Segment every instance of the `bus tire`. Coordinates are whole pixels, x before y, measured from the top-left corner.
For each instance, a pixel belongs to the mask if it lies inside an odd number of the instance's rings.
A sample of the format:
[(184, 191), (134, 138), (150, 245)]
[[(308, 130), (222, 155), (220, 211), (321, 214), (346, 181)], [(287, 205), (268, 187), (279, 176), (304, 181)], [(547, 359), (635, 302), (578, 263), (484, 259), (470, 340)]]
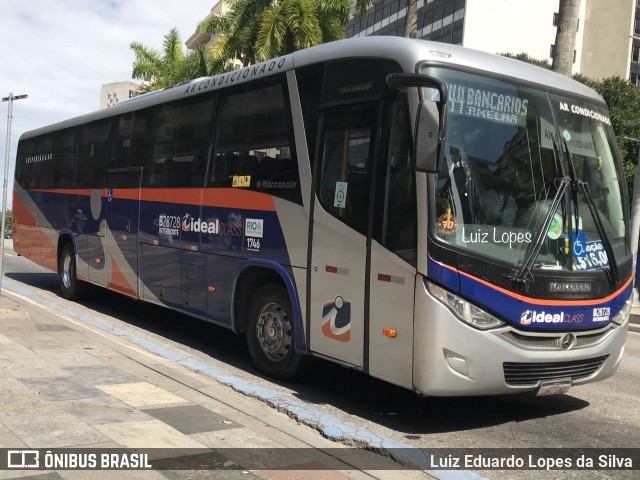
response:
[(294, 319), (288, 294), (283, 287), (273, 284), (268, 284), (259, 288), (252, 296), (248, 306), (246, 322), (247, 328), (246, 337), (249, 350), (253, 361), (259, 371), (277, 379), (287, 381), (295, 379), (301, 372), (304, 357), (295, 351), (294, 338)]
[(82, 281), (78, 280), (76, 267), (75, 252), (72, 244), (66, 243), (61, 251), (58, 269), (59, 279), (62, 296), (66, 299), (71, 300), (78, 300), (84, 297), (88, 290), (88, 284)]

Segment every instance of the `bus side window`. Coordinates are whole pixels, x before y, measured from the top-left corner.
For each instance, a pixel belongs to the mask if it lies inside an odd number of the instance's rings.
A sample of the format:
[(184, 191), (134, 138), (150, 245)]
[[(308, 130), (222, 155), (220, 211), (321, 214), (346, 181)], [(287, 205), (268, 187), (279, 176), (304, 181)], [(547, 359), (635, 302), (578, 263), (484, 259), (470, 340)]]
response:
[(151, 126), (153, 119), (153, 109), (146, 109), (116, 117), (115, 122), (116, 128), (114, 153), (108, 163), (108, 169), (131, 169), (128, 174), (121, 172), (111, 178), (117, 183), (109, 185), (110, 188), (134, 188), (139, 186), (139, 167), (146, 167), (148, 163)]
[(147, 185), (154, 187), (203, 187), (205, 182), (205, 174), (211, 144), (214, 103), (214, 95), (206, 94), (193, 97), (159, 107), (157, 115), (150, 172)]
[(169, 187), (173, 186), (173, 149), (176, 112), (178, 102), (173, 102), (158, 107), (157, 111), (150, 168), (149, 182), (149, 186), (162, 187)]
[(36, 139), (36, 143), (35, 154), (37, 158), (32, 167), (32, 181), (31, 188), (51, 188), (53, 180), (54, 166), (55, 159), (53, 154), (54, 144), (54, 133), (50, 133)]
[(317, 195), (326, 210), (360, 232), (366, 234), (369, 206), (369, 184), (370, 155), (374, 126), (377, 120), (377, 102), (331, 109), (325, 112), (323, 121), (324, 127), (321, 156), (319, 181)]
[(205, 182), (205, 176), (208, 158), (211, 145), (214, 104), (214, 99), (212, 95), (206, 94), (183, 100), (177, 109), (174, 148), (173, 154), (174, 168), (174, 178), (175, 186), (184, 187), (203, 187)]
[(15, 175), (15, 180), (24, 190), (32, 187), (29, 180), (33, 178), (32, 174), (35, 155), (35, 139), (31, 138), (26, 140), (20, 141), (17, 151), (17, 155)]
[(107, 166), (107, 161), (110, 155), (111, 149), (110, 133), (111, 121), (107, 119), (80, 126), (78, 136), (79, 142), (78, 167), (75, 172), (76, 177), (73, 182), (78, 186), (87, 187), (98, 187), (102, 186), (105, 180), (105, 174)]
[(209, 186), (252, 189), (301, 204), (298, 166), (294, 146), (290, 107), (286, 95), (283, 75), (257, 84), (244, 85), (220, 96), (217, 123), (217, 138), (215, 155), (210, 171)]
[(75, 128), (70, 128), (56, 133), (54, 152), (54, 158), (55, 162), (51, 187), (58, 188), (68, 188), (73, 186), (74, 170), (76, 166), (77, 149)]
[(407, 104), (406, 93), (399, 94), (391, 109), (390, 116), (390, 133), (388, 146), (385, 150), (387, 155), (381, 155), (377, 174), (376, 199), (374, 218), (374, 238), (382, 245), (414, 265), (417, 260), (417, 236), (416, 223), (417, 215), (416, 211), (417, 205), (414, 170), (411, 164), (411, 151), (412, 139), (410, 127), (410, 118)]

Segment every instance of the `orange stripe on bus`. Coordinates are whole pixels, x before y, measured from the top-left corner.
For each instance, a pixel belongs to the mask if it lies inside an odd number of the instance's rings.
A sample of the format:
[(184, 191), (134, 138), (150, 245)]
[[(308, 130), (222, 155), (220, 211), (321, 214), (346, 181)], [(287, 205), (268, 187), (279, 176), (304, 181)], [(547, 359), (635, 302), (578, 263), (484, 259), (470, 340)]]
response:
[(550, 306), (586, 306), (602, 304), (615, 298), (626, 289), (633, 280), (632, 275), (618, 290), (604, 298), (588, 300), (554, 300), (538, 299), (522, 295), (494, 285), (484, 280), (445, 264), (435, 261), (441, 266), (465, 276), (486, 286), (518, 300), (532, 304)]
[[(116, 188), (111, 191), (112, 199), (137, 200), (178, 204), (201, 205), (205, 206), (268, 211), (275, 211), (275, 204), (271, 195), (253, 191), (235, 188), (196, 188), (144, 189), (140, 190), (133, 188), (129, 189), (123, 188)], [(93, 189), (39, 189), (34, 191), (48, 193), (90, 196)], [(108, 194), (107, 189), (99, 189), (101, 197), (106, 198)]]

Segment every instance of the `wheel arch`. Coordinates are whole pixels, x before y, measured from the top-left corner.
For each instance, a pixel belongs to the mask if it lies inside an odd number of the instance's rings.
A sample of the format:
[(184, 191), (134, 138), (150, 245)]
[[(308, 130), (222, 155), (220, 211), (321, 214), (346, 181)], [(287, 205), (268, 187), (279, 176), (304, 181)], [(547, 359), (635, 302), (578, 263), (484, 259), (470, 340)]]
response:
[(303, 319), (300, 304), (295, 285), (291, 276), (282, 265), (268, 260), (256, 259), (251, 259), (246, 261), (238, 273), (233, 286), (231, 315), (232, 319), (232, 330), (236, 333), (242, 333), (246, 331), (246, 313), (249, 299), (257, 289), (264, 285), (271, 283), (281, 286), (287, 291), (291, 305), (294, 321), (295, 336), (294, 341), (296, 352), (303, 354), (307, 353), (305, 339)]
[(69, 230), (64, 229), (60, 230), (57, 245), (56, 260), (57, 258), (57, 268), (59, 272), (60, 266), (60, 259), (61, 253), (65, 245), (68, 243), (72, 245), (76, 257), (78, 253), (75, 235)]

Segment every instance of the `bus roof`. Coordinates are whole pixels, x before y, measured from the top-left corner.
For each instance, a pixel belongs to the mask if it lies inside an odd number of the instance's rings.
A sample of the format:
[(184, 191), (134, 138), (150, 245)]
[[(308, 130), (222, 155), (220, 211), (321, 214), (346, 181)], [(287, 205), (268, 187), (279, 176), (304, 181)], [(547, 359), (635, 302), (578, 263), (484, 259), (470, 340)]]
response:
[(581, 96), (600, 103), (605, 103), (598, 93), (585, 85), (572, 79), (543, 68), (505, 57), (454, 45), (430, 41), (389, 36), (376, 36), (345, 39), (316, 46), (230, 72), (210, 77), (204, 77), (126, 100), (112, 107), (103, 109), (24, 133), (21, 138), (27, 138), (109, 117), (216, 89), (315, 63), (344, 58), (388, 58), (397, 61), (404, 71), (413, 72), (419, 62), (434, 66), (448, 66), (490, 73), (495, 76), (507, 77), (519, 82), (534, 84), (544, 89), (558, 90)]

